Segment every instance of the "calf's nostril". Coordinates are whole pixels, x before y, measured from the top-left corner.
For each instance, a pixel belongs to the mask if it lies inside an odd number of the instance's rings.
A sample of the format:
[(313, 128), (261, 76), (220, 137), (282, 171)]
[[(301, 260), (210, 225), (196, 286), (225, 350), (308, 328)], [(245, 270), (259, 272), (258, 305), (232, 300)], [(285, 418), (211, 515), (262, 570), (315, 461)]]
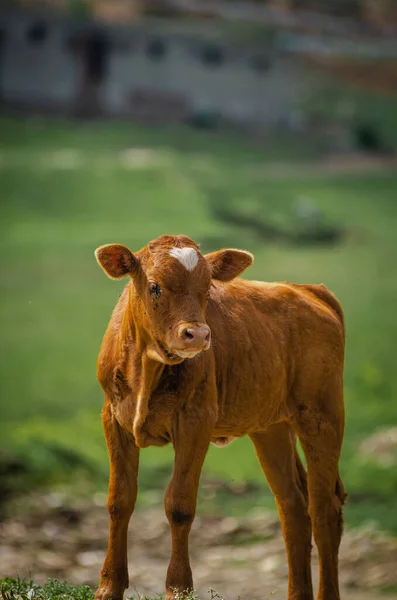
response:
[(190, 347), (197, 347), (205, 345), (209, 345), (211, 337), (211, 333), (208, 327), (199, 326), (201, 327), (189, 327), (182, 329), (180, 335), (182, 340)]

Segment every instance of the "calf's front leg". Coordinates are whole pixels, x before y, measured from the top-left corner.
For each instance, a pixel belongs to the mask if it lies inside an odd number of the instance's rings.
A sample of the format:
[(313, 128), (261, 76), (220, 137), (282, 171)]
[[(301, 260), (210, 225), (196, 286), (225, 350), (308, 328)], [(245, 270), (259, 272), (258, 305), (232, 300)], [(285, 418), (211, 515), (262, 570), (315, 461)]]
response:
[(136, 445), (132, 436), (122, 429), (112, 413), (110, 402), (106, 400), (102, 416), (105, 434), (110, 460), (110, 473), (108, 499), (108, 508), (110, 519), (110, 528), (107, 554), (101, 573), (100, 585), (95, 595), (95, 600), (122, 600), (124, 591), (128, 586), (127, 545), (127, 533), (129, 521), (134, 508), (137, 494), (137, 479), (139, 460), (139, 449)]
[(175, 457), (173, 476), (167, 488), (165, 496), (165, 512), (171, 528), (172, 544), (172, 551), (166, 579), (166, 600), (173, 600), (175, 590), (182, 592), (194, 589), (189, 557), (188, 539), (191, 527), (195, 516), (199, 481), (203, 464), (210, 440), (210, 430), (201, 422), (190, 421), (181, 419), (178, 423), (176, 434), (174, 439)]

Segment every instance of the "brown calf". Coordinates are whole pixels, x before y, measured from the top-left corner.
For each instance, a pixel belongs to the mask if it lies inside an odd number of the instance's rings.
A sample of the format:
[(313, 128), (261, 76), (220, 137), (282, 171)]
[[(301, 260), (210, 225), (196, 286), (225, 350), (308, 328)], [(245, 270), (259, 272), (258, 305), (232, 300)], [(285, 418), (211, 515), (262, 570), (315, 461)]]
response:
[[(288, 556), (289, 576), (289, 600), (313, 600), (310, 561), (312, 529), (319, 553), (320, 577), (318, 600), (338, 600), (338, 552), (342, 531), (342, 507), (345, 496), (338, 468), (344, 425), (343, 389), (344, 329), (342, 309), (336, 299), (324, 286), (258, 282), (235, 279), (253, 262), (252, 254), (238, 250), (223, 250), (202, 256), (196, 243), (184, 236), (162, 236), (135, 254), (123, 245), (113, 244), (100, 247), (96, 252), (97, 261), (109, 277), (119, 279), (127, 275), (130, 279), (113, 313), (103, 341), (98, 361), (98, 377), (106, 396), (103, 419), (110, 460), (109, 500), (110, 528), (108, 550), (96, 596), (97, 600), (121, 599), (128, 584), (127, 557), (127, 527), (136, 502), (139, 450), (150, 445), (161, 446), (171, 442), (175, 450), (174, 473), (165, 493), (165, 511), (171, 527), (172, 552), (166, 580), (166, 600), (174, 599), (174, 591), (193, 589), (193, 582), (189, 560), (188, 537), (195, 514), (200, 474), (210, 442), (223, 446), (235, 438), (248, 434), (252, 440), (262, 468), (276, 499)], [(298, 436), (307, 460), (307, 476), (296, 449)]]

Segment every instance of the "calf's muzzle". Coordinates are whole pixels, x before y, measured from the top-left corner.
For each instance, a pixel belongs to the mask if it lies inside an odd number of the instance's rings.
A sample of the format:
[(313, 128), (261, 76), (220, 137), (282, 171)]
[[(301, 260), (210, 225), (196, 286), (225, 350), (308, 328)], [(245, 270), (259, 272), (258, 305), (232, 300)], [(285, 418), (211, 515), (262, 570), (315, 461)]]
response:
[(192, 352), (196, 353), (209, 348), (211, 343), (211, 333), (210, 329), (207, 325), (202, 323), (197, 324), (185, 323), (178, 326), (176, 333), (176, 338), (172, 344), (172, 349), (182, 351), (187, 353)]

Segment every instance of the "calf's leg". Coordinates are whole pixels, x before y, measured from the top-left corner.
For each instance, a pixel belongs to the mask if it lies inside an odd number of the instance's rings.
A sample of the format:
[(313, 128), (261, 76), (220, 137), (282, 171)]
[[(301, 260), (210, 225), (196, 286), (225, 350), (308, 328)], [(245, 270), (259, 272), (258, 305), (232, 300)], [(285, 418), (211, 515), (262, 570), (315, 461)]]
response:
[(320, 572), (320, 580), (317, 600), (339, 600), (338, 567), (338, 552), (343, 529), (342, 509), (345, 498), (343, 485), (338, 472), (338, 464), (343, 434), (344, 423), (343, 404), (341, 386), (336, 384), (327, 389), (313, 406), (302, 412), (297, 419), (297, 431), (306, 457), (308, 473), (309, 512), (311, 518), (315, 542), (318, 548)]
[(137, 479), (139, 459), (139, 451), (132, 436), (122, 429), (112, 414), (110, 402), (106, 400), (102, 416), (110, 461), (110, 474), (108, 498), (108, 508), (110, 519), (110, 528), (107, 555), (101, 573), (100, 585), (95, 595), (95, 600), (121, 600), (125, 590), (128, 586), (127, 543), (127, 533), (129, 520), (134, 509), (137, 493)]
[(304, 468), (296, 451), (295, 436), (290, 426), (286, 423), (279, 423), (271, 426), (263, 433), (255, 433), (250, 436), (254, 444), (258, 458), (268, 482), (275, 496), (280, 517), (287, 552), (289, 573), (288, 600), (313, 600), (310, 559), (311, 549), (311, 527), (307, 504), (307, 494)]
[(165, 512), (171, 528), (172, 544), (172, 551), (166, 579), (166, 600), (173, 600), (175, 590), (182, 592), (194, 589), (189, 557), (188, 538), (195, 515), (199, 482), (202, 467), (210, 440), (210, 431), (207, 431), (203, 423), (194, 423), (180, 419), (174, 439), (175, 457), (173, 475), (165, 493)]

